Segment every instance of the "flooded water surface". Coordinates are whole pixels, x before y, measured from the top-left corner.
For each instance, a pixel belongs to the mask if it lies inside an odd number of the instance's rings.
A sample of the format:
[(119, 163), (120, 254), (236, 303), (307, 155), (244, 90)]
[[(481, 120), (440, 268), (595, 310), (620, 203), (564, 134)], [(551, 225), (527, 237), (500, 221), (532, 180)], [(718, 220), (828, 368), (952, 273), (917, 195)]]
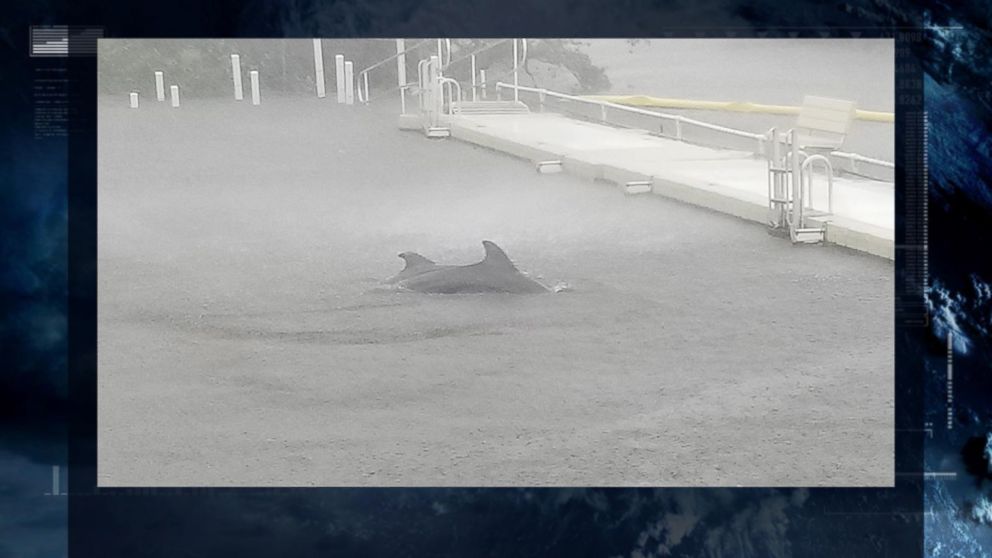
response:
[[(625, 196), (613, 188), (563, 175), (539, 175), (528, 162), (464, 144), (397, 130), (393, 112), (305, 99), (267, 97), (259, 108), (224, 100), (190, 100), (179, 110), (153, 104), (132, 111), (116, 98), (101, 101), (99, 136), (99, 476), (103, 485), (761, 485), (884, 484), (892, 479), (892, 263), (831, 247), (794, 247), (762, 227), (653, 196)], [(387, 288), (380, 282), (403, 268), (397, 253), (413, 250), (440, 263), (469, 264), (483, 258), (482, 239), (497, 242), (521, 269), (549, 285), (568, 286), (562, 292), (533, 295), (492, 294), (430, 295)]]

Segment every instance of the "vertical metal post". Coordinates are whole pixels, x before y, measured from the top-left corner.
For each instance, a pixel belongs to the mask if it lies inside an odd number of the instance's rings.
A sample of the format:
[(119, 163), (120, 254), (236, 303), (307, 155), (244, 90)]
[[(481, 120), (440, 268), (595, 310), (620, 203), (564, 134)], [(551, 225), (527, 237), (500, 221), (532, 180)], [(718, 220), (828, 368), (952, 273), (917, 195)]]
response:
[(354, 104), (354, 86), (353, 65), (353, 61), (345, 61), (344, 66), (345, 94), (345, 102), (348, 106)]
[(241, 71), (240, 56), (237, 54), (232, 54), (231, 57), (234, 92), (235, 100), (243, 100), (242, 74)]
[(799, 159), (799, 149), (795, 131), (793, 128), (787, 135), (790, 145), (792, 173), (792, 208), (793, 212), (792, 229), (804, 228), (803, 217), (803, 183), (802, 172)]
[(832, 167), (828, 166), (827, 170), (828, 176), (828, 213), (833, 214), (833, 191), (834, 193)]
[(129, 95), (129, 107), (134, 109), (138, 108), (138, 92), (131, 92)]
[(406, 91), (406, 70), (405, 47), (405, 39), (396, 39), (397, 61), (397, 66), (398, 86), (400, 91), (401, 115), (406, 113), (405, 93)]
[[(438, 61), (443, 60), (442, 55), (442, 38), (441, 40), (440, 38), (436, 40), (436, 45), (437, 55)], [(439, 71), (441, 66), (437, 66), (437, 70)]]
[(429, 94), (426, 88), (426, 70), (425, 66), (430, 61), (421, 59), (418, 63), (418, 82), (419, 94), (417, 97), (419, 110), (422, 112), (426, 110), (426, 96)]
[(514, 101), (517, 102), (519, 101), (519, 93), (518, 70), (518, 48), (517, 39), (512, 39), (513, 43), (513, 73), (514, 95)]
[(485, 100), (487, 99), (487, 89), (486, 70), (480, 70), (480, 79), (481, 83), (482, 99)]
[(770, 200), (770, 206), (773, 210), (773, 215), (774, 219), (773, 226), (777, 228), (781, 227), (786, 221), (788, 207), (784, 200), (787, 200), (787, 192), (785, 186), (785, 176), (782, 172), (781, 148), (776, 128), (772, 127), (769, 131), (770, 141), (772, 142), (770, 155), (771, 159), (769, 164), (771, 185), (770, 198), (780, 201), (773, 203)]
[(443, 102), (443, 92), (442, 92), (439, 78), (440, 74), (440, 56), (432, 56), (428, 65), (429, 77), (429, 87), (431, 91), (431, 105), (430, 109), (432, 126), (438, 124)]
[(335, 69), (336, 83), (337, 103), (346, 103), (345, 86), (345, 65), (344, 56), (340, 54), (335, 56)]
[(56, 496), (60, 495), (60, 466), (54, 465), (52, 468), (52, 491), (51, 495)]
[(180, 106), (179, 87), (177, 85), (173, 85), (170, 87), (171, 105), (172, 107), (177, 108)]
[(249, 76), (250, 74), (250, 79), (252, 102), (253, 105), (260, 105), (259, 75), (258, 70), (251, 70)]
[(362, 97), (362, 102), (367, 105), (369, 104), (369, 97), (370, 93), (369, 82), (369, 72), (365, 72), (361, 75), (363, 76), (363, 81), (362, 86), (364, 90)]
[(476, 56), (474, 53), (471, 57), (471, 74), (472, 100), (474, 103), (477, 99), (477, 89), (476, 66)]
[(156, 98), (158, 102), (164, 101), (165, 97), (164, 86), (164, 75), (162, 71), (156, 71), (154, 75), (155, 75), (156, 94)]
[(325, 85), (324, 68), (322, 53), (322, 46), (321, 39), (313, 39), (313, 46), (315, 71), (316, 93), (318, 98), (324, 98), (326, 95)]

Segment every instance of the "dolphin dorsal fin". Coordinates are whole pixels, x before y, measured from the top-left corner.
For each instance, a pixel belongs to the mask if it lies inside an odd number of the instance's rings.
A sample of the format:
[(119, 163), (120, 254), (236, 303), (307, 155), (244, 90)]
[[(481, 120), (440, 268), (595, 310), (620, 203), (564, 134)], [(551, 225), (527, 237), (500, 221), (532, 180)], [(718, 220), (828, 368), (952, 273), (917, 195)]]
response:
[(489, 265), (504, 268), (516, 270), (516, 268), (505, 252), (494, 243), (490, 241), (483, 241), (483, 245), (485, 250), (485, 258), (482, 262)]
[(435, 262), (419, 254), (412, 252), (404, 252), (398, 255), (405, 261), (405, 265), (404, 270), (427, 266), (434, 266)]

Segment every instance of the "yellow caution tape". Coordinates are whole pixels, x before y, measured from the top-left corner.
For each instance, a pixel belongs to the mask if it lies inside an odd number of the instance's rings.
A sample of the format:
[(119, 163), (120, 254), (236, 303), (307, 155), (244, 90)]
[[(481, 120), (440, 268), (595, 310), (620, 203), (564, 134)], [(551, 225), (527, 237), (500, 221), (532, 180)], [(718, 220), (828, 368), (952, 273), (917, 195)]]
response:
[[(740, 112), (747, 112), (789, 115), (798, 115), (802, 107), (783, 105), (773, 105), (734, 101), (709, 101), (685, 99), (663, 98), (640, 95), (596, 95), (584, 97), (591, 99), (605, 101), (618, 104), (642, 107), (654, 107), (676, 109), (717, 110)], [(856, 110), (855, 118), (862, 120), (881, 122), (894, 122), (894, 113), (887, 112), (860, 110)]]

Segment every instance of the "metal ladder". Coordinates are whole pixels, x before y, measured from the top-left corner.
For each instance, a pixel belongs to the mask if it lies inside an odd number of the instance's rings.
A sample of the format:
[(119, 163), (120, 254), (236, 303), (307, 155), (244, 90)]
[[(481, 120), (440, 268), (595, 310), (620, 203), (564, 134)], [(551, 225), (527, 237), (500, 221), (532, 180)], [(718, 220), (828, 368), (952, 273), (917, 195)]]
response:
[(442, 138), (450, 136), (450, 128), (444, 125), (441, 118), (444, 106), (445, 78), (441, 75), (440, 62), (440, 56), (433, 56), (429, 58), (420, 60), (418, 64), (419, 110), (422, 117), (423, 128), (426, 136), (432, 138)]
[[(820, 154), (806, 154), (798, 145), (796, 132), (793, 128), (779, 137), (776, 128), (768, 131), (770, 147), (766, 157), (768, 168), (768, 191), (769, 227), (775, 231), (787, 231), (792, 243), (817, 243), (825, 241), (826, 219), (833, 214), (833, 169), (827, 156)], [(817, 210), (812, 207), (813, 167), (818, 162), (823, 165), (827, 179), (827, 211)], [(811, 226), (810, 218), (821, 219), (822, 225)]]

